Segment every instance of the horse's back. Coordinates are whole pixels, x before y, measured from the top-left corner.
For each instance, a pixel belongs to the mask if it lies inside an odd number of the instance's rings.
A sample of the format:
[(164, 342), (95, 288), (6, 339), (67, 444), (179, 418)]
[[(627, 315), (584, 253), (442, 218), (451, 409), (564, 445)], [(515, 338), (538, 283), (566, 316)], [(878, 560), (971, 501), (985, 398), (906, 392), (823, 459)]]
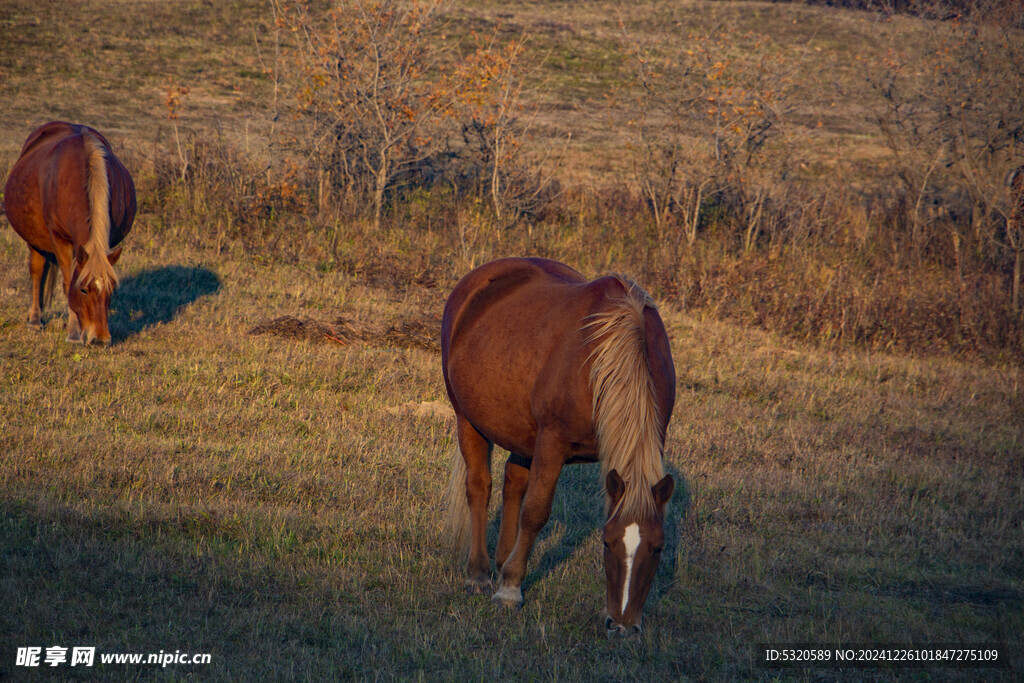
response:
[[(73, 242), (76, 236), (72, 231), (80, 224), (88, 225), (89, 207), (86, 192), (87, 173), (84, 148), (79, 131), (69, 124), (55, 122), (40, 127), (31, 133), (23, 148), (21, 155), (10, 172), (5, 191), (5, 207), (12, 226), (30, 245), (43, 251), (52, 251), (52, 233)], [(76, 188), (69, 192), (63, 188)]]
[(53, 121), (40, 126), (30, 133), (21, 149), (20, 156), (23, 157), (36, 147), (57, 141), (61, 139), (80, 134), (87, 127), (60, 121)]
[(538, 285), (555, 286), (562, 284), (584, 282), (583, 276), (569, 267), (555, 261), (533, 258), (505, 258), (489, 262), (473, 270), (461, 279), (453, 290), (446, 303), (442, 324), (442, 354), (446, 353), (453, 339), (463, 330), (470, 329), (484, 316), (511, 299), (521, 298), (523, 288)]

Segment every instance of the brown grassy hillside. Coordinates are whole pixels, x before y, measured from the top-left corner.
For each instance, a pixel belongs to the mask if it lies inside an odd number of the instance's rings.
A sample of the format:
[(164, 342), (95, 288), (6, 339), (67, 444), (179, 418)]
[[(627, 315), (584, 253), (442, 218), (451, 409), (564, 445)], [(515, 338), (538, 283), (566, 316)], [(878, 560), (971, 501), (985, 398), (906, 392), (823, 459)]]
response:
[[(437, 56), (422, 79), (440, 78), (485, 47), (527, 37), (514, 75), (523, 88), (508, 133), (521, 143), (507, 179), (543, 189), (521, 215), (499, 217), (481, 177), (491, 168), (463, 137), (464, 100), (429, 125), (449, 143), (387, 189), (381, 223), (375, 229), (366, 196), (338, 182), (307, 134), (317, 130), (299, 110), (297, 40), (266, 2), (13, 2), (0, 5), (0, 170), (5, 176), (30, 128), (51, 118), (87, 122), (107, 134), (138, 183), (140, 213), (118, 266), (122, 281), (111, 308), (112, 347), (79, 347), (64, 343), (65, 306), (59, 295), (41, 333), (24, 325), (29, 287), (24, 244), (0, 220), (0, 677), (27, 675), (15, 662), (17, 647), (94, 646), (99, 653), (210, 652), (210, 665), (96, 665), (88, 677), (367, 678), (769, 679), (780, 672), (757, 667), (757, 643), (1006, 643), (1007, 670), (909, 669), (911, 677), (1015, 679), (1021, 671), (1024, 409), (1020, 315), (1006, 308), (1012, 260), (1004, 243), (1006, 196), (993, 194), (984, 217), (964, 218), (957, 164), (913, 185), (935, 152), (928, 137), (886, 139), (879, 85), (892, 70), (924, 79), (923, 61), (943, 27), (915, 18), (773, 3), (451, 3), (429, 31)], [(614, 269), (636, 276), (656, 297), (669, 332), (679, 380), (665, 463), (679, 483), (670, 511), (668, 547), (651, 594), (643, 639), (608, 642), (602, 631), (601, 490), (593, 467), (567, 468), (524, 586), (525, 607), (511, 613), (462, 592), (463, 569), (439, 543), (439, 512), (453, 446), (435, 343), (441, 307), (458, 276), (489, 258), (532, 253), (564, 260), (590, 276)], [(904, 678), (905, 670), (792, 670), (796, 677)], [(985, 159), (993, 178), (1018, 146)], [(713, 116), (689, 94), (720, 99)], [(770, 119), (770, 131), (755, 151), (749, 140)], [(935, 112), (908, 94), (906, 98), (927, 121)]]

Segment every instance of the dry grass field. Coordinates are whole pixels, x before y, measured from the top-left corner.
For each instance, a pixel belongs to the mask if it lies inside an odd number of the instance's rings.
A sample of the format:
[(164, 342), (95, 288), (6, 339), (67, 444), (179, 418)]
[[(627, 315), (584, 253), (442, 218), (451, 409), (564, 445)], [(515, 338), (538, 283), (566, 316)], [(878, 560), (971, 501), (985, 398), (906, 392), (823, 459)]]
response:
[[(25, 326), (29, 287), (24, 244), (0, 219), (0, 678), (328, 679), (807, 679), (1015, 680), (1024, 668), (1024, 371), (1014, 354), (911, 353), (899, 344), (821, 344), (817, 335), (786, 335), (719, 315), (722, 307), (695, 306), (654, 281), (675, 358), (678, 388), (665, 459), (678, 484), (671, 508), (668, 547), (648, 602), (642, 638), (607, 641), (600, 623), (604, 586), (599, 537), (603, 505), (596, 467), (567, 467), (524, 585), (525, 606), (514, 613), (462, 592), (463, 569), (438, 542), (440, 514), (453, 445), (434, 331), (448, 290), (470, 266), (499, 255), (534, 254), (563, 259), (593, 277), (610, 267), (640, 275), (659, 272), (607, 229), (571, 222), (503, 231), (478, 212), (452, 209), (433, 196), (409, 204), (413, 228), (387, 222), (379, 231), (310, 213), (287, 217), (290, 232), (275, 231), (275, 214), (247, 223), (200, 182), (174, 183), (176, 152), (164, 97), (171, 82), (190, 86), (179, 124), (184, 131), (258, 156), (266, 149), (272, 84), (262, 73), (254, 41), (273, 21), (262, 2), (11, 2), (0, 4), (0, 165), (4, 178), (30, 128), (51, 118), (88, 122), (107, 134), (137, 180), (141, 210), (118, 267), (122, 282), (112, 301), (110, 348), (71, 346), (64, 341), (65, 304), (58, 294), (41, 333)], [(571, 129), (577, 142), (563, 161), (566, 177), (599, 184), (618, 173), (626, 143), (607, 122), (625, 115), (604, 95), (626, 76), (617, 23), (657, 34), (659, 11), (618, 16), (614, 3), (465, 3), (450, 5), (447, 16), (460, 35), (501, 22), (511, 34), (527, 28), (546, 57), (534, 98), (551, 100), (540, 127), (552, 140)], [(756, 644), (765, 643), (1005, 643), (1007, 669), (769, 669), (757, 667)], [(781, 42), (820, 35), (823, 48), (877, 50), (917, 20), (794, 5), (688, 2), (679, 4), (698, 26), (742, 15)], [(120, 665), (32, 670), (14, 665), (18, 647), (95, 646), (98, 653), (211, 653), (207, 665)], [(868, 167), (880, 150), (852, 84), (849, 99), (807, 143), (824, 165), (836, 140), (848, 142), (849, 169)]]

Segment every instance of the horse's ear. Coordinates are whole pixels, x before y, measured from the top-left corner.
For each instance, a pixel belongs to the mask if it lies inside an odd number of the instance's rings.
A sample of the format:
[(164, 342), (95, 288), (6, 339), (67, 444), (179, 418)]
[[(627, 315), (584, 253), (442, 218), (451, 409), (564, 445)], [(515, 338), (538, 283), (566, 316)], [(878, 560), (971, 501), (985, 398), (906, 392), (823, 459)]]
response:
[(625, 483), (614, 468), (608, 472), (606, 479), (606, 489), (610, 502), (610, 506), (614, 507), (622, 497), (625, 491)]
[(80, 268), (83, 267), (88, 259), (88, 253), (84, 249), (80, 248), (76, 248), (74, 254), (75, 261), (76, 261)]
[(116, 264), (121, 254), (123, 247), (118, 247), (118, 248), (110, 252), (107, 257), (109, 262), (112, 266)]
[(651, 488), (652, 493), (656, 504), (658, 508), (663, 507), (669, 500), (674, 490), (674, 480), (671, 475), (667, 474)]

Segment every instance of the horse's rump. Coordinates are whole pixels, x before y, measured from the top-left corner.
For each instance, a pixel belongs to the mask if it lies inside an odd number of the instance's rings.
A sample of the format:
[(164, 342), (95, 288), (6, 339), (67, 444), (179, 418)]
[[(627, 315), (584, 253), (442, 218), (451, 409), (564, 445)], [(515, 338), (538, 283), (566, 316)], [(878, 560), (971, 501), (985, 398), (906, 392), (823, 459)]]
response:
[(34, 130), (27, 139), (8, 179), (5, 203), (12, 226), (34, 249), (44, 254), (53, 254), (55, 240), (62, 240), (85, 252), (91, 261), (94, 255), (98, 257), (91, 268), (93, 277), (114, 278), (105, 257), (130, 231), (136, 211), (135, 189), (130, 174), (112, 152), (108, 141), (102, 134), (87, 126), (53, 121)]
[(447, 305), (442, 323), (442, 361), (449, 396), (457, 413), (469, 420), (487, 439), (510, 451), (531, 456), (538, 424), (550, 412), (563, 412), (562, 419), (576, 436), (575, 440), (595, 454), (589, 411), (590, 399), (589, 388), (571, 380), (586, 362), (586, 333), (580, 331), (581, 321), (591, 312), (586, 279), (571, 269), (543, 259), (502, 259), (478, 268), (457, 285)]

